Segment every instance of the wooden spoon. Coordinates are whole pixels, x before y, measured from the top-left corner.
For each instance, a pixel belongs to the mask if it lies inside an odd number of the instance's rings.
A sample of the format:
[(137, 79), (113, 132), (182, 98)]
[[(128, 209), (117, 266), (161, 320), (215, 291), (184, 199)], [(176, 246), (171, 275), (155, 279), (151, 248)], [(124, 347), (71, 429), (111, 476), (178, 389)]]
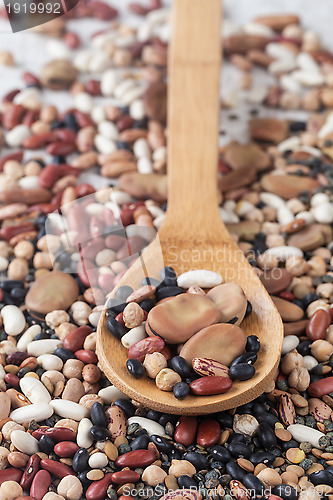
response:
[(241, 325), (247, 334), (255, 334), (260, 338), (261, 348), (256, 365), (256, 374), (251, 380), (239, 382), (235, 381), (230, 391), (222, 395), (206, 396), (189, 396), (181, 401), (176, 399), (171, 392), (163, 392), (156, 387), (155, 381), (146, 377), (136, 380), (126, 371), (127, 349), (107, 331), (105, 310), (98, 325), (97, 348), (100, 363), (106, 375), (114, 385), (131, 398), (150, 408), (163, 412), (189, 415), (211, 413), (245, 404), (262, 393), (273, 379), (280, 357), (283, 335), (283, 328), (280, 316), (259, 279), (227, 231), (219, 216), (217, 185), (219, 101), (219, 79), (221, 60), (221, 0), (178, 0), (173, 3), (172, 43), (170, 48), (168, 116), (168, 204), (166, 218), (158, 234), (159, 238), (145, 248), (141, 256), (123, 277), (110, 296), (115, 296), (117, 288), (126, 284), (136, 289), (140, 287), (143, 276), (158, 277), (163, 265), (172, 265), (178, 274), (193, 269), (208, 269), (220, 273), (225, 281), (239, 283), (252, 304), (253, 312)]

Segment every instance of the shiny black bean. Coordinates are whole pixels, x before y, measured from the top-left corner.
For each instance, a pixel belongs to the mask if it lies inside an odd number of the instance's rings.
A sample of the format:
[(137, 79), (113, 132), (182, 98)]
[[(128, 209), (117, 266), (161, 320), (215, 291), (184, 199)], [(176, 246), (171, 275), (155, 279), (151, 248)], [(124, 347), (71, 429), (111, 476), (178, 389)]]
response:
[(177, 286), (163, 286), (162, 288), (158, 288), (156, 292), (156, 300), (157, 302), (165, 298), (170, 297), (176, 296), (185, 292), (184, 291), (183, 289)]
[(265, 449), (268, 449), (277, 444), (277, 440), (275, 435), (272, 429), (268, 423), (267, 422), (264, 422), (260, 423), (259, 428), (257, 434), (258, 437), (260, 442)]
[(70, 351), (69, 350), (62, 347), (58, 347), (53, 353), (54, 355), (59, 357), (65, 364), (67, 360), (72, 359), (76, 359), (76, 358), (75, 354)]
[(161, 271), (160, 276), (162, 281), (165, 286), (176, 286), (177, 284), (177, 275), (174, 269), (170, 266), (167, 266)]
[(97, 441), (102, 441), (106, 439), (109, 435), (108, 431), (105, 427), (94, 425), (93, 425), (90, 430), (90, 433), (94, 440)]
[(317, 485), (326, 484), (332, 487), (333, 487), (333, 474), (324, 470), (320, 470), (314, 472), (309, 475), (309, 481), (316, 486)]
[(141, 282), (141, 286), (152, 286), (157, 288), (161, 283), (161, 280), (158, 280), (154, 278), (148, 277), (144, 277)]
[(178, 400), (182, 400), (184, 399), (188, 396), (190, 392), (190, 388), (188, 384), (185, 382), (180, 382), (176, 383), (173, 389), (173, 393), (176, 399), (177, 398)]
[(245, 348), (247, 352), (251, 352), (255, 353), (259, 352), (260, 348), (260, 342), (259, 338), (255, 335), (251, 335), (247, 337), (246, 347)]
[(300, 342), (296, 349), (302, 356), (311, 355), (311, 347), (312, 341), (308, 340), (307, 340)]
[(53, 440), (48, 436), (46, 435), (44, 435), (40, 438), (39, 443), (39, 447), (40, 451), (48, 455), (49, 455), (53, 452), (55, 444)]
[(159, 451), (162, 451), (160, 452), (168, 454), (170, 453), (172, 449), (172, 445), (170, 441), (158, 435), (151, 435), (150, 438), (151, 441), (155, 444)]
[(225, 463), (231, 460), (231, 455), (229, 451), (224, 447), (219, 445), (215, 445), (211, 447), (210, 447), (208, 451), (214, 459), (220, 462)]
[(241, 364), (248, 364), (252, 365), (256, 362), (257, 358), (257, 354), (254, 352), (247, 352), (243, 354), (234, 359), (230, 366), (231, 367)]
[(197, 471), (204, 470), (208, 468), (208, 464), (209, 464), (207, 457), (203, 454), (192, 451), (186, 453), (183, 457), (183, 459), (188, 461), (193, 464)]
[(179, 477), (177, 481), (180, 488), (187, 488), (185, 489), (197, 488), (197, 484), (195, 480), (192, 478), (186, 475), (183, 475)]
[(250, 458), (249, 459), (253, 465), (256, 465), (262, 462), (266, 465), (268, 464), (272, 464), (276, 458), (275, 455), (267, 451), (261, 451), (251, 454)]
[(130, 444), (130, 446), (132, 451), (142, 449), (147, 449), (149, 442), (149, 438), (148, 436), (144, 434), (145, 435), (141, 435), (134, 439)]
[(88, 469), (89, 469), (88, 463), (89, 457), (89, 452), (84, 448), (80, 448), (75, 454), (73, 458), (72, 467), (75, 472), (82, 472)]
[(190, 367), (187, 362), (183, 357), (179, 356), (175, 356), (170, 360), (171, 368), (179, 374), (182, 378), (186, 378), (190, 375), (191, 371)]
[(226, 472), (231, 475), (233, 479), (243, 482), (244, 479), (246, 475), (246, 471), (239, 466), (236, 462), (231, 461), (227, 463), (226, 464)]
[(232, 428), (233, 426), (233, 419), (231, 415), (227, 413), (223, 412), (219, 412), (221, 413), (217, 413), (215, 416), (217, 420), (223, 428)]
[(150, 298), (146, 298), (148, 299), (144, 299), (141, 303), (140, 301), (140, 306), (144, 311), (148, 312), (154, 307), (155, 303), (156, 302), (152, 299)]
[(249, 458), (251, 454), (251, 450), (246, 444), (234, 442), (229, 444), (228, 449), (229, 453), (235, 458), (239, 458), (237, 457), (242, 456), (245, 458)]
[(102, 406), (99, 402), (96, 402), (92, 405), (90, 415), (93, 425), (104, 427), (107, 427), (108, 423), (107, 416), (106, 418), (105, 412)]
[(4, 290), (9, 292), (14, 288), (24, 288), (24, 281), (18, 280), (5, 280), (0, 282), (0, 288)]
[(107, 327), (110, 332), (116, 339), (120, 340), (128, 331), (129, 330), (113, 317), (111, 316), (107, 318)]
[(272, 427), (274, 427), (277, 422), (279, 422), (279, 420), (277, 416), (272, 414), (272, 413), (266, 411), (256, 415), (257, 420), (261, 423), (261, 422), (265, 422), (269, 424)]
[(139, 360), (135, 359), (128, 359), (126, 362), (126, 368), (130, 375), (137, 379), (138, 379), (142, 378), (145, 374), (145, 369), (143, 365)]
[(247, 474), (244, 478), (243, 483), (246, 488), (250, 490), (254, 490), (256, 494), (263, 495), (265, 490), (265, 486), (264, 485), (255, 475), (251, 474)]
[(134, 415), (135, 411), (135, 408), (131, 401), (127, 399), (119, 398), (113, 402), (113, 406), (117, 406), (122, 409), (125, 414), (128, 418)]
[(146, 418), (148, 418), (157, 422), (158, 422), (160, 418), (163, 414), (162, 413), (155, 410), (149, 410), (147, 414), (146, 413)]
[(108, 310), (109, 310), (116, 315), (123, 311), (126, 305), (126, 303), (124, 299), (118, 298), (110, 298), (108, 301), (106, 306)]
[(236, 379), (237, 380), (243, 381), (251, 379), (254, 376), (255, 372), (255, 367), (249, 364), (245, 363), (241, 363), (230, 367), (229, 372), (229, 376), (232, 380)]

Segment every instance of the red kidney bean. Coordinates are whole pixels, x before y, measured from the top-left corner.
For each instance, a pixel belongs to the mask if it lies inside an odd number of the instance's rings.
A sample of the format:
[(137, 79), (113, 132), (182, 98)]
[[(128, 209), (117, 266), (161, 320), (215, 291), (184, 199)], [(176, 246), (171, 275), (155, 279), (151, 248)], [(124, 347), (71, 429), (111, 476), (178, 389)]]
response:
[(38, 120), (39, 116), (39, 112), (36, 110), (30, 110), (28, 111), (27, 111), (22, 120), (22, 124), (26, 125), (29, 127), (36, 121)]
[(114, 251), (118, 251), (123, 245), (125, 240), (124, 236), (117, 235), (113, 235), (111, 234), (106, 237), (104, 241), (106, 247), (113, 250)]
[(3, 482), (8, 481), (14, 481), (19, 482), (21, 478), (23, 473), (22, 470), (15, 468), (10, 468), (6, 469), (0, 470), (0, 486)]
[(105, 273), (104, 274), (100, 274), (98, 277), (98, 286), (103, 290), (107, 292), (113, 289), (115, 285), (115, 277), (113, 274)]
[(115, 19), (118, 15), (118, 11), (114, 8), (107, 4), (99, 0), (91, 0), (89, 3), (89, 7), (91, 10), (93, 18), (94, 17), (101, 20), (105, 20), (109, 21)]
[(29, 85), (29, 84), (33, 85), (40, 86), (40, 80), (33, 74), (29, 72), (25, 72), (22, 76), (23, 81), (27, 84)]
[(15, 160), (19, 162), (22, 162), (23, 158), (23, 151), (17, 151), (19, 152), (10, 153), (6, 155), (2, 156), (2, 157), (0, 160), (0, 173), (1, 171), (2, 173), (4, 164), (9, 160)]
[(149, 11), (150, 10), (138, 3), (130, 3), (128, 6), (129, 10), (135, 14), (141, 16), (146, 16), (148, 13)]
[(77, 272), (79, 277), (83, 284), (87, 287), (94, 287), (98, 285), (98, 270), (94, 264), (90, 261), (88, 259), (84, 259), (84, 261), (82, 261), (78, 262), (77, 268)]
[(43, 148), (46, 144), (50, 143), (53, 141), (57, 140), (57, 135), (53, 132), (45, 132), (47, 133), (43, 133), (31, 136), (27, 138), (22, 142), (22, 146), (27, 149), (33, 149), (31, 150)]
[(115, 463), (117, 467), (121, 467), (122, 468), (127, 467), (134, 468), (141, 467), (145, 467), (151, 464), (156, 460), (156, 456), (153, 451), (145, 450), (135, 450), (126, 453), (118, 457)]
[(28, 205), (34, 205), (40, 203), (49, 202), (51, 197), (51, 193), (47, 190), (42, 188), (38, 188), (24, 189), (15, 188), (13, 189), (8, 189), (5, 191), (0, 192), (0, 203), (6, 204), (17, 203), (24, 203)]
[(75, 231), (79, 233), (78, 242), (83, 242), (89, 240), (90, 238), (86, 222), (86, 218), (81, 206), (78, 204), (73, 204), (68, 211), (66, 209), (66, 217), (67, 223), (69, 230)]
[(280, 291), (279, 297), (283, 299), (287, 300), (291, 302), (294, 300), (295, 300), (295, 296), (290, 292), (286, 290), (281, 292)]
[(77, 351), (82, 348), (85, 340), (88, 335), (93, 331), (91, 327), (84, 325), (70, 332), (65, 338), (63, 342), (63, 347), (73, 352)]
[(19, 384), (20, 380), (18, 376), (12, 373), (6, 373), (4, 379), (6, 383), (13, 387), (19, 387)]
[(81, 250), (81, 253), (84, 259), (87, 259), (92, 261), (95, 260), (96, 255), (105, 247), (103, 238), (99, 237), (97, 237), (91, 240), (90, 240), (86, 243), (84, 245)]
[(79, 184), (74, 187), (76, 196), (79, 198), (87, 196), (91, 194), (95, 193), (95, 188), (89, 184), (85, 183), (80, 183), (82, 184)]
[(117, 321), (123, 325), (124, 327), (125, 325), (125, 324), (123, 316), (123, 312), (120, 313), (115, 317), (116, 321)]
[(175, 431), (174, 436), (175, 441), (184, 445), (185, 446), (190, 446), (194, 441), (196, 436), (198, 424), (197, 419), (194, 417), (181, 416), (179, 420), (176, 427)]
[(26, 222), (15, 226), (9, 226), (5, 227), (0, 230), (0, 238), (5, 240), (8, 241), (15, 236), (19, 234), (35, 230), (35, 225), (30, 222)]
[(75, 441), (76, 437), (76, 436), (73, 430), (68, 428), (62, 427), (56, 427), (54, 428), (42, 428), (38, 429), (32, 433), (33, 437), (34, 437), (39, 440), (43, 435), (45, 435), (49, 436), (52, 440), (56, 442), (69, 441)]
[(106, 492), (108, 487), (112, 482), (112, 473), (107, 473), (104, 477), (104, 478), (98, 481), (94, 481), (88, 488), (86, 492), (86, 499), (89, 500), (103, 500), (106, 496)]
[(129, 209), (126, 209), (122, 208), (120, 215), (121, 221), (122, 223), (125, 227), (134, 223), (133, 213), (134, 212)]
[(53, 204), (49, 203), (43, 203), (39, 204), (33, 205), (28, 208), (28, 213), (32, 213), (33, 212), (38, 211), (45, 215), (46, 215), (54, 211), (55, 210), (55, 206)]
[(101, 94), (101, 86), (99, 81), (91, 79), (85, 83), (85, 91), (94, 96), (100, 96)]
[(37, 500), (42, 500), (43, 496), (48, 492), (48, 489), (51, 484), (52, 480), (51, 475), (45, 470), (40, 470), (35, 476), (33, 479), (30, 490), (30, 495)]
[(119, 132), (121, 132), (130, 128), (131, 128), (134, 122), (134, 121), (130, 115), (125, 115), (121, 117), (116, 121), (116, 125)]
[(103, 232), (103, 228), (104, 226), (102, 221), (96, 216), (92, 216), (90, 220), (89, 229), (90, 230), (90, 234), (92, 237), (96, 237), (100, 236)]
[(64, 464), (50, 459), (42, 459), (40, 462), (41, 467), (60, 479), (62, 479), (68, 475), (76, 475), (74, 471), (71, 468)]
[(2, 123), (3, 127), (10, 130), (21, 123), (24, 115), (26, 113), (26, 109), (21, 105), (12, 105), (4, 111), (2, 119)]
[(74, 353), (77, 358), (78, 359), (84, 363), (87, 364), (97, 364), (98, 360), (98, 359), (94, 351), (93, 351), (81, 349)]
[(74, 142), (72, 141), (59, 141), (51, 143), (47, 146), (46, 151), (49, 154), (53, 156), (64, 156), (68, 155), (72, 153), (76, 150), (76, 146)]
[(130, 470), (121, 470), (123, 471), (116, 472), (112, 474), (112, 481), (114, 484), (118, 484), (135, 483), (139, 481), (140, 477), (140, 476), (137, 472)]
[(77, 452), (79, 448), (77, 444), (71, 441), (60, 441), (62, 442), (56, 444), (54, 448), (54, 452), (59, 456), (62, 458), (66, 458), (73, 457), (76, 452)]
[(2, 99), (2, 100), (3, 103), (7, 103), (12, 102), (16, 95), (17, 95), (22, 91), (19, 89), (15, 89), (13, 90), (8, 92)]
[(81, 44), (79, 36), (76, 33), (72, 32), (66, 32), (63, 37), (63, 40), (68, 47), (72, 49), (74, 49), (78, 48)]
[(6, 363), (9, 364), (19, 366), (23, 361), (29, 357), (29, 356), (27, 353), (18, 351), (18, 352), (8, 355), (6, 359)]
[(311, 396), (314, 397), (318, 398), (322, 397), (322, 396), (330, 393), (333, 392), (333, 376), (325, 378), (318, 380), (309, 385), (308, 391)]
[[(170, 348), (167, 346), (165, 346), (162, 350), (161, 352), (163, 355), (167, 360), (172, 358), (172, 354)], [(145, 310), (144, 313), (144, 317), (143, 321), (145, 321), (147, 318), (148, 313)]]
[(77, 176), (80, 174), (80, 170), (70, 166), (71, 165), (56, 165), (50, 164), (45, 167), (41, 172), (39, 178), (39, 185), (44, 188), (51, 189), (57, 180), (62, 177), (68, 175), (72, 175)]
[(20, 484), (24, 491), (28, 491), (30, 487), (34, 477), (36, 475), (40, 468), (40, 458), (37, 454), (33, 454), (29, 459), (22, 476), (20, 482)]
[(306, 334), (308, 338), (312, 341), (323, 339), (325, 336), (326, 331), (331, 322), (331, 318), (330, 314), (326, 311), (322, 309), (318, 309), (312, 316), (307, 324), (306, 329)]
[(72, 141), (74, 142), (76, 138), (76, 135), (74, 131), (70, 129), (66, 128), (59, 128), (61, 129), (56, 129), (55, 131), (57, 138), (63, 141), (69, 142)]
[(161, 352), (165, 345), (165, 343), (163, 339), (157, 336), (152, 336), (154, 337), (149, 337), (142, 340), (132, 345), (129, 349), (128, 354), (128, 358), (133, 359), (137, 359), (142, 362), (144, 359), (146, 354), (151, 354), (155, 352)]
[(87, 113), (84, 113), (76, 109), (72, 110), (72, 111), (76, 119), (77, 123), (80, 128), (83, 128), (87, 126), (95, 126), (95, 124), (91, 118)]
[(206, 419), (201, 422), (198, 428), (197, 439), (197, 444), (204, 447), (208, 447), (212, 446), (217, 443), (221, 432), (220, 424), (214, 419)]
[(190, 383), (191, 392), (196, 395), (211, 395), (222, 394), (226, 392), (231, 388), (232, 384), (232, 380), (227, 377), (211, 376), (201, 377), (201, 378), (194, 381)]

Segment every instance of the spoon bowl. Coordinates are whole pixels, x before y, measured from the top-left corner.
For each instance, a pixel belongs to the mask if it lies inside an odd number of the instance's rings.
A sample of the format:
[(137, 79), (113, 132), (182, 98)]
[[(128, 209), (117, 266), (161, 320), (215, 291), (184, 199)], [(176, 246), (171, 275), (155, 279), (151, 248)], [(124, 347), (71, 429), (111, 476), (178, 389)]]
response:
[(178, 401), (171, 392), (164, 392), (156, 387), (155, 381), (146, 377), (136, 380), (126, 370), (127, 350), (108, 330), (106, 323), (106, 309), (102, 313), (97, 332), (97, 351), (100, 363), (107, 377), (123, 393), (147, 407), (162, 412), (191, 415), (211, 413), (243, 405), (260, 395), (272, 381), (275, 376), (280, 357), (283, 338), (283, 327), (281, 318), (260, 280), (224, 226), (218, 210), (217, 169), (219, 106), (219, 77), (221, 62), (221, 4), (220, 0), (205, 2), (201, 0), (178, 0), (174, 2), (173, 19), (173, 37), (169, 57), (168, 142), (168, 201), (167, 214), (156, 239), (144, 249), (140, 258), (131, 266), (109, 296), (114, 297), (119, 286), (130, 285), (134, 290), (140, 287), (142, 278), (147, 277), (160, 279), (160, 270), (170, 264), (178, 274), (195, 269), (206, 269), (219, 273), (224, 281), (240, 284), (254, 311), (240, 325), (248, 335), (257, 335), (261, 343), (254, 377), (247, 381), (234, 381), (232, 388), (224, 394), (209, 396), (190, 396)]

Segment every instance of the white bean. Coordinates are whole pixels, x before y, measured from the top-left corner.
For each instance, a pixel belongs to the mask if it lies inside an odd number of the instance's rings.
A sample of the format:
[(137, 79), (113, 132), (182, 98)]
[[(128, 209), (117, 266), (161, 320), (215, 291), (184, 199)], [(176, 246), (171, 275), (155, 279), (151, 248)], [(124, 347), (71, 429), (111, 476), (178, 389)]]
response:
[(8, 335), (15, 336), (21, 333), (24, 329), (26, 325), (25, 317), (22, 312), (17, 306), (13, 305), (6, 305), (1, 310), (1, 314), (3, 321), (5, 331)]

